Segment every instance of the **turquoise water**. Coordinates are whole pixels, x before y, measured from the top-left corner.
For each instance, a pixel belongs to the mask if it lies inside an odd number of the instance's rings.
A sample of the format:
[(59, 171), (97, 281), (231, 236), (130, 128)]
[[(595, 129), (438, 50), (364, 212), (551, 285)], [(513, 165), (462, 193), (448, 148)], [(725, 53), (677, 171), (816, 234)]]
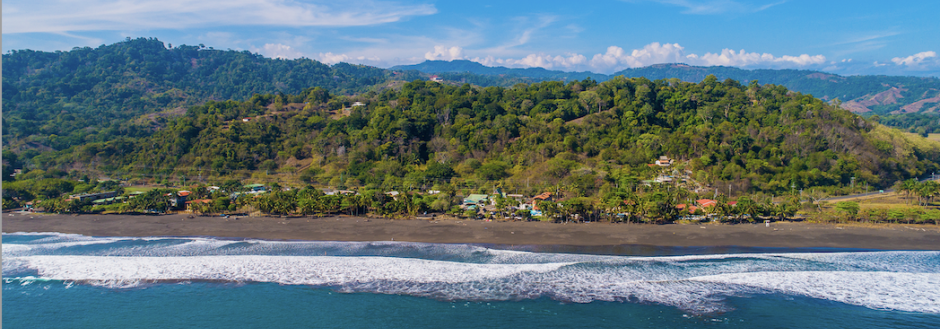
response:
[(513, 250), (482, 246), (387, 242), (283, 242), (202, 238), (123, 238), (52, 234), (3, 234), (3, 324), (9, 328), (117, 328), (140, 327), (276, 328), (291, 327), (332, 328), (471, 328), (488, 327), (541, 328), (686, 328), (709, 327), (763, 328), (940, 328), (940, 252), (801, 250), (618, 247), (581, 249), (562, 247), (519, 247)]

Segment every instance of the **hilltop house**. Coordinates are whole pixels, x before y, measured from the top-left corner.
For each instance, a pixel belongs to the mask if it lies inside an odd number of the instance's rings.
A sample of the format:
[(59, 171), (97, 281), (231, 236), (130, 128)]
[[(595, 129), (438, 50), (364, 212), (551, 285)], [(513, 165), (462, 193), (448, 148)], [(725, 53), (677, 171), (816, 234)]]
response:
[(242, 186), (249, 192), (247, 193), (257, 194), (266, 192), (266, 187), (262, 184), (249, 184)]
[(655, 161), (655, 165), (663, 167), (667, 167), (673, 164), (674, 160), (671, 159), (666, 156), (660, 156), (658, 160)]

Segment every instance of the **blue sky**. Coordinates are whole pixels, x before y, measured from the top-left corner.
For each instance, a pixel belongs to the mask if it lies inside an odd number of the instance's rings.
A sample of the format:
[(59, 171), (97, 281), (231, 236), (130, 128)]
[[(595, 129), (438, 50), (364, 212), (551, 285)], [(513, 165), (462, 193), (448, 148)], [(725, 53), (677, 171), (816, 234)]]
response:
[(249, 50), (270, 57), (294, 58), (307, 57), (328, 63), (347, 62), (385, 67), (418, 63), (428, 59), (468, 59), (492, 66), (541, 67), (558, 70), (610, 73), (627, 68), (675, 62), (706, 66), (721, 65), (745, 68), (791, 68), (820, 70), (844, 75), (869, 74), (940, 76), (940, 20), (940, 1), (874, 1), (744, 0), (476, 1), (401, 1), (237, 0), (32, 0), (7, 0), (2, 2), (2, 49), (67, 50), (77, 46), (97, 46), (120, 41), (127, 37), (155, 37), (169, 44), (203, 44), (219, 49)]

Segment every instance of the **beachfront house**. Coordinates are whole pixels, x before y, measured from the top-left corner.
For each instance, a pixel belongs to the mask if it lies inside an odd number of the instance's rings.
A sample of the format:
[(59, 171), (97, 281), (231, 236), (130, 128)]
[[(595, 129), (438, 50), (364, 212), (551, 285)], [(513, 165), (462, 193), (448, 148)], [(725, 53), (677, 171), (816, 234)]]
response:
[(550, 192), (545, 192), (543, 193), (538, 195), (532, 198), (532, 202), (533, 209), (538, 209), (537, 205), (539, 202), (546, 201), (551, 201), (553, 200), (552, 193)]
[(505, 197), (509, 199), (514, 200), (514, 203), (518, 206), (515, 206), (515, 209), (529, 209), (530, 205), (526, 202), (526, 198), (524, 195), (520, 194), (506, 194)]
[(185, 202), (186, 209), (190, 211), (194, 211), (195, 210), (193, 206), (193, 204), (212, 204), (214, 200), (210, 199), (197, 199), (193, 200), (190, 200)]
[(99, 199), (92, 202), (95, 205), (109, 205), (115, 203), (120, 203), (124, 202), (125, 198), (126, 197), (120, 196), (115, 197), (102, 199)]
[(71, 195), (70, 195), (68, 200), (77, 199), (82, 202), (89, 201), (93, 201), (101, 199), (110, 198), (117, 196), (117, 191), (106, 191), (106, 192)]
[(490, 203), (490, 196), (485, 194), (471, 194), (463, 199), (463, 207), (476, 206), (484, 206)]
[[(708, 199), (700, 199), (695, 202), (702, 208), (712, 207), (718, 204), (716, 200)], [(727, 204), (729, 206), (736, 206), (737, 202), (738, 201), (728, 201)]]
[(553, 201), (553, 194), (550, 192), (545, 192), (533, 197), (531, 201), (531, 208), (530, 215), (537, 217), (542, 216), (542, 213), (538, 206), (538, 203), (544, 201)]
[(188, 191), (183, 190), (185, 191), (180, 191), (176, 193), (170, 193), (166, 194), (169, 200), (171, 208), (180, 208), (184, 207), (185, 203), (192, 192)]
[(679, 211), (680, 210), (686, 209), (690, 214), (695, 212), (698, 208), (698, 207), (694, 205), (684, 204), (677, 204), (676, 207)]

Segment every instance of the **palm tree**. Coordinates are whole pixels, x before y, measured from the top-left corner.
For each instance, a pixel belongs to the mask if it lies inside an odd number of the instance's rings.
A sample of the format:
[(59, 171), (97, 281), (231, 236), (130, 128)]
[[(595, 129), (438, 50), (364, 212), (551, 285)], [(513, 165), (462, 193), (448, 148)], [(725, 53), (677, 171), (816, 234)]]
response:
[(750, 222), (754, 222), (755, 218), (759, 211), (759, 205), (746, 196), (743, 196), (738, 198), (735, 211), (739, 216), (738, 221), (741, 222), (741, 217), (748, 216), (747, 219)]
[(728, 197), (723, 194), (720, 194), (717, 199), (715, 205), (713, 206), (715, 214), (719, 216), (719, 221), (721, 221), (726, 217), (732, 213), (732, 210), (728, 203)]
[(918, 183), (916, 179), (910, 179), (903, 181), (900, 186), (900, 191), (904, 192), (905, 194), (908, 198), (909, 199), (911, 194), (916, 190)]
[(309, 215), (315, 213), (316, 209), (316, 202), (314, 198), (303, 198), (298, 201), (298, 203), (300, 210), (303, 215)]

